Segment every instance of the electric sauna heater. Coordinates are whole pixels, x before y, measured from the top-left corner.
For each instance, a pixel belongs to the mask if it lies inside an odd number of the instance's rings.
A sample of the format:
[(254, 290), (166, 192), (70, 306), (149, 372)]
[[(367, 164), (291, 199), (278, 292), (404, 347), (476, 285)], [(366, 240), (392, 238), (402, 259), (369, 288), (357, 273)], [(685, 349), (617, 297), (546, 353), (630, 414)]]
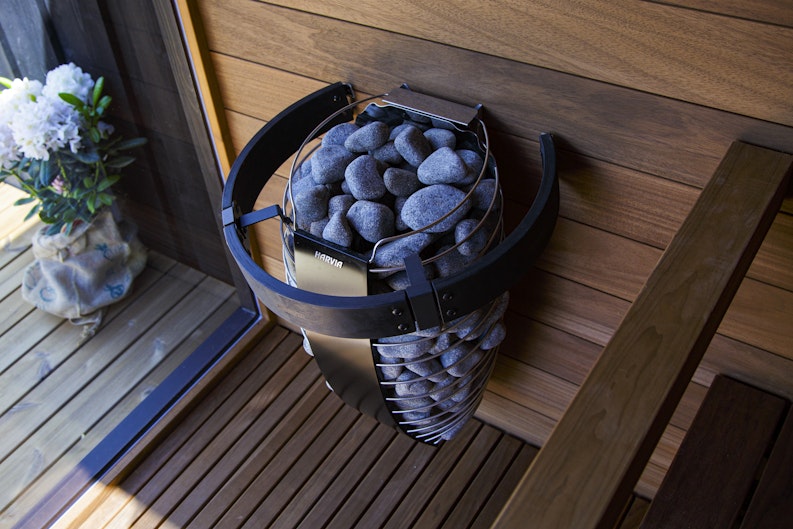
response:
[[(314, 357), (329, 387), (350, 405), (417, 440), (435, 445), (453, 437), (477, 408), (494, 365), (497, 350), (506, 333), (503, 318), (509, 299), (508, 291), (540, 254), (552, 233), (558, 213), (559, 194), (553, 141), (549, 133), (539, 135), (543, 175), (534, 201), (517, 227), (506, 234), (503, 219), (504, 199), (480, 105), (474, 108), (418, 93), (404, 86), (380, 96), (355, 102), (351, 86), (338, 83), (314, 93), (287, 108), (262, 128), (243, 150), (231, 170), (222, 198), (224, 233), (229, 249), (255, 294), (275, 314), (303, 330), (305, 350)], [(252, 224), (268, 220), (279, 223), (286, 283), (268, 274), (251, 257), (247, 231)], [(282, 203), (254, 211), (254, 202), (271, 176), (294, 155)]]

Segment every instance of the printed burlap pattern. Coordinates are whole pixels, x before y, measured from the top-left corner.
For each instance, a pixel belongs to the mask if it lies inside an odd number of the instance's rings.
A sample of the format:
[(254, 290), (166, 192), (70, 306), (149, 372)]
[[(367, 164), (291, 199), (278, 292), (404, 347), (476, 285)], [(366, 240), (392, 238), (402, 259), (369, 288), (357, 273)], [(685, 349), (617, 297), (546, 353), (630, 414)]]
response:
[(111, 211), (107, 209), (97, 216), (92, 223), (75, 226), (69, 235), (62, 233), (47, 235), (44, 228), (35, 234), (32, 241), (35, 261), (25, 270), (21, 294), (25, 300), (46, 312), (68, 319), (76, 325), (84, 325), (83, 334), (90, 337), (101, 323), (105, 307), (124, 298), (131, 290), (133, 280), (145, 267), (147, 250), (138, 239), (136, 226), (126, 221), (117, 223)]

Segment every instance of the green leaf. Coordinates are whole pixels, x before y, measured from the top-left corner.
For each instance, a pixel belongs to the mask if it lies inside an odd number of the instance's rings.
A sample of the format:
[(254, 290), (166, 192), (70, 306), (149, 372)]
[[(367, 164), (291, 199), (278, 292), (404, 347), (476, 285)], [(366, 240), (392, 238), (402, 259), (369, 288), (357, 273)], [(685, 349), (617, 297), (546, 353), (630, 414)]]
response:
[(27, 214), (24, 219), (26, 221), (33, 217), (40, 209), (40, 207), (38, 204), (32, 208)]
[(15, 206), (23, 205), (28, 204), (35, 201), (36, 199), (35, 197), (29, 196), (28, 197), (24, 197), (17, 200), (14, 203)]
[(92, 96), (93, 106), (96, 107), (101, 96), (102, 91), (104, 86), (104, 77), (100, 76), (97, 80), (94, 87)]
[(131, 164), (135, 161), (135, 157), (129, 156), (118, 156), (107, 161), (105, 165), (109, 168), (120, 169), (125, 167)]
[(104, 191), (116, 183), (120, 180), (120, 175), (110, 175), (98, 184), (97, 191)]
[(77, 153), (73, 153), (73, 155), (76, 159), (82, 163), (90, 165), (90, 164), (94, 164), (100, 161), (100, 157), (98, 153), (94, 150), (90, 150), (86, 151), (80, 151)]
[(110, 206), (113, 204), (114, 196), (106, 193), (101, 193), (98, 198), (100, 202), (106, 206)]
[(70, 93), (63, 92), (58, 94), (61, 99), (73, 106), (79, 111), (82, 111), (84, 107), (84, 103), (77, 97), (75, 95)]
[(148, 139), (141, 137), (124, 140), (115, 145), (115, 149), (120, 150), (126, 150), (140, 147), (146, 144), (148, 141)]
[(96, 105), (96, 109), (97, 115), (102, 115), (106, 109), (110, 104), (113, 99), (109, 96), (105, 95), (100, 99), (98, 104)]
[(6, 87), (6, 88), (10, 88), (12, 85), (12, 80), (4, 77), (0, 76), (0, 85), (2, 85)]

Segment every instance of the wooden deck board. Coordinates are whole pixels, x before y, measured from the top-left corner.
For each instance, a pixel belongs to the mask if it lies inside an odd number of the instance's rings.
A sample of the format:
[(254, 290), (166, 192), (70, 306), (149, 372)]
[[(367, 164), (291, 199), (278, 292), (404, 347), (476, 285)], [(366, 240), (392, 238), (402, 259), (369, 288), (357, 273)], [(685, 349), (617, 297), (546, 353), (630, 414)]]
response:
[(344, 527), (426, 527), (488, 525), (506, 501), (509, 490), (529, 464), (537, 449), (473, 419), (456, 438), (440, 448), (417, 443), (351, 408), (327, 390), (315, 364), (302, 349), (299, 335), (276, 328), (212, 389), (129, 475), (116, 485), (98, 483), (55, 527)]
[(0, 452), (0, 475), (4, 476), (0, 497), (0, 528), (10, 527), (41, 500), (94, 447), (206, 338), (207, 329), (214, 329), (234, 311), (239, 302), (232, 298), (233, 287), (186, 268), (159, 254), (151, 253), (146, 268), (136, 279), (130, 295), (107, 309), (100, 329), (92, 338), (81, 337), (81, 328), (35, 308), (22, 299), (20, 286), (25, 267), (34, 260), (29, 239), (41, 225), (35, 218), (23, 222), (27, 209), (11, 205), (22, 193), (3, 183), (0, 187), (0, 237), (3, 247), (0, 257)]

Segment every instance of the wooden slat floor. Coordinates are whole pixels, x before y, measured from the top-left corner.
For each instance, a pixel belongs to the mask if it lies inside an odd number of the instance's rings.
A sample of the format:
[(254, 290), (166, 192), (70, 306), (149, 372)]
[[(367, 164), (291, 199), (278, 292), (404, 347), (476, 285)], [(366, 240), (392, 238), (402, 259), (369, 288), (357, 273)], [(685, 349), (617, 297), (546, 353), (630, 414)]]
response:
[(537, 449), (475, 419), (455, 438), (439, 448), (418, 443), (347, 406), (326, 387), (315, 363), (303, 350), (300, 335), (276, 326), (176, 426), (118, 485), (95, 485), (59, 522), (57, 527), (145, 527), (180, 528), (233, 527), (378, 528), (489, 527), (535, 454)]
[(238, 306), (232, 287), (155, 253), (150, 253), (147, 267), (136, 280), (133, 291), (127, 298), (108, 309), (99, 332), (89, 339), (81, 338), (81, 329), (66, 321), (34, 308), (22, 299), (19, 288), (25, 267), (33, 260), (30, 238), (39, 225), (35, 220), (22, 222), (28, 208), (12, 206), (20, 192), (6, 184), (0, 184), (0, 239), (4, 248), (0, 254), (0, 484), (0, 528), (10, 527), (31, 508), (139, 403)]

